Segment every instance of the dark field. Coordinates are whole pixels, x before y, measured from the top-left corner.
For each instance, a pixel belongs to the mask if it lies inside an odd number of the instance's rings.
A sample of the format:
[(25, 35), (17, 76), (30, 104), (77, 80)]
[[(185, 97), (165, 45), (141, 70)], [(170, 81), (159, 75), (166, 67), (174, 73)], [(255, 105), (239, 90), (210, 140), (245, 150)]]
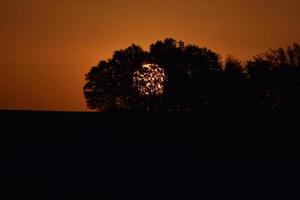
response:
[[(191, 114), (151, 114), (117, 113), (113, 114), (101, 113), (1, 111), (1, 124), (3, 128), (1, 136), (1, 181), (3, 185), (1, 195), (9, 195), (9, 199), (27, 198), (34, 199), (121, 199), (129, 198), (140, 199), (192, 199), (196, 198), (213, 199), (223, 197), (229, 197), (237, 199), (255, 198), (262, 192), (265, 198), (273, 194), (286, 198), (291, 193), (287, 194), (283, 189), (291, 190), (295, 186), (290, 182), (290, 178), (294, 179), (300, 166), (299, 157), (299, 147), (295, 127), (290, 127), (293, 123), (281, 125), (272, 118), (271, 122), (261, 120), (267, 114), (262, 114), (252, 121), (237, 113), (231, 117), (224, 113), (204, 114), (200, 116), (195, 116)], [(275, 134), (275, 128), (281, 132)]]

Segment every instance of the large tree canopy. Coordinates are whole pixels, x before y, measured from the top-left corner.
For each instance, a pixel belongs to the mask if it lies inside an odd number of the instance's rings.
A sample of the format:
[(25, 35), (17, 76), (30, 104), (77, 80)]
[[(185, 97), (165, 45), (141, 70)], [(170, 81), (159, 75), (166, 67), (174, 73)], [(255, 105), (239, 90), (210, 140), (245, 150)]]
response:
[[(89, 72), (86, 76), (87, 83), (84, 87), (84, 92), (87, 102), (89, 108), (101, 111), (117, 111), (121, 110), (138, 111), (142, 111), (147, 110), (151, 111), (190, 110), (193, 108), (200, 107), (196, 102), (202, 96), (202, 104), (205, 104), (205, 99), (210, 98), (208, 94), (204, 95), (199, 95), (203, 92), (210, 93), (203, 90), (209, 88), (205, 86), (207, 83), (211, 90), (217, 85), (213, 81), (221, 71), (220, 57), (215, 53), (207, 49), (192, 45), (185, 46), (183, 42), (170, 39), (154, 43), (150, 47), (150, 52), (147, 52), (137, 45), (133, 45), (123, 50), (119, 50), (115, 52), (112, 58), (106, 61), (102, 61)], [(143, 69), (144, 64), (150, 64), (158, 67), (157, 71), (152, 73), (164, 73), (164, 81), (160, 83), (157, 87), (162, 87), (162, 92), (155, 94), (142, 94), (138, 89), (143, 87), (136, 84), (158, 84), (156, 83), (145, 83), (145, 81), (134, 82), (136, 73), (139, 73), (140, 77), (146, 78), (147, 74)], [(202, 83), (196, 80), (202, 77)], [(201, 90), (196, 91), (198, 86), (201, 86)], [(152, 80), (155, 76), (150, 75)], [(144, 75), (141, 71), (145, 72)]]
[(256, 56), (253, 60), (248, 62), (247, 66), (247, 71), (252, 86), (251, 97), (255, 103), (255, 108), (261, 108), (273, 110), (292, 109), (300, 109), (300, 44), (294, 44), (286, 49), (280, 48), (276, 49), (272, 49), (263, 54)]
[(300, 44), (295, 44), (285, 49), (281, 48), (274, 50), (270, 50), (264, 54), (255, 57), (244, 65), (242, 62), (232, 57), (228, 57), (223, 64), (219, 55), (205, 47), (201, 48), (195, 45), (186, 45), (182, 42), (170, 38), (163, 41), (158, 41), (150, 46), (149, 52), (136, 45), (114, 52), (112, 58), (101, 62), (96, 66), (92, 67), (86, 78), (87, 83), (84, 87), (84, 92), (88, 108), (99, 111), (195, 111), (237, 109), (251, 109), (255, 108), (266, 109), (285, 109), (300, 108)]
[(128, 110), (139, 110), (142, 103), (138, 97), (138, 92), (133, 86), (133, 75), (148, 58), (147, 52), (144, 52), (142, 48), (136, 45), (132, 45), (128, 49), (116, 51), (111, 59), (107, 61), (101, 61), (97, 66), (93, 67), (90, 71), (86, 76), (86, 80), (89, 82), (84, 86), (84, 93), (87, 100), (88, 107), (99, 111)]

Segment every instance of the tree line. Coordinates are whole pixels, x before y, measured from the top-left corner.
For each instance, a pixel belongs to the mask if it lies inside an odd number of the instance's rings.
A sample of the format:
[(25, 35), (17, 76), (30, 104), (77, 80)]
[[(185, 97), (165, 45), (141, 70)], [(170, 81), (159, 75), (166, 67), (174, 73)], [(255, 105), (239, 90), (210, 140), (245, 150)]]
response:
[[(139, 46), (134, 44), (125, 49), (115, 51), (111, 59), (100, 61), (98, 65), (93, 67), (86, 75), (86, 83), (83, 89), (88, 108), (98, 111), (150, 111), (154, 112), (163, 111), (208, 111), (231, 110), (287, 110), (300, 108), (300, 45), (296, 43), (285, 48), (271, 49), (262, 54), (255, 56), (247, 62), (243, 62), (231, 56), (222, 61), (221, 56), (207, 48), (189, 44), (169, 38), (150, 45), (150, 51), (145, 51)], [(134, 76), (144, 64), (154, 64), (165, 72), (163, 92), (159, 94), (152, 93), (141, 94), (134, 82)], [(151, 84), (144, 81), (145, 87)], [(155, 80), (150, 77), (148, 81)]]

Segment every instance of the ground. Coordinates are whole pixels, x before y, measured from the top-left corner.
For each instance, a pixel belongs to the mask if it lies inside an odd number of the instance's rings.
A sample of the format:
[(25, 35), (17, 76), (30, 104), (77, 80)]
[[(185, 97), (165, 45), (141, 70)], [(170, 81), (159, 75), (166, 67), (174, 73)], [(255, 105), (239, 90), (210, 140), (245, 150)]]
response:
[[(153, 120), (153, 116), (121, 114), (108, 115), (101, 113), (36, 112), (5, 111), (1, 113), (2, 124), (1, 147), (1, 183), (5, 186), (1, 195), (8, 194), (12, 197), (4, 199), (15, 199), (27, 197), (31, 199), (115, 199), (135, 198), (144, 199), (192, 199), (196, 194), (197, 198), (240, 197), (256, 196), (261, 192), (278, 194), (277, 188), (289, 185), (287, 177), (294, 177), (300, 166), (298, 158), (299, 146), (294, 142), (285, 143), (283, 136), (277, 138), (275, 134), (264, 137), (262, 132), (259, 136), (253, 132), (250, 136), (246, 130), (255, 131), (258, 127), (254, 126), (247, 129), (234, 128), (231, 124), (225, 126), (221, 122), (222, 132), (218, 132), (210, 123), (203, 123), (200, 127), (195, 123), (188, 122), (183, 120), (180, 125), (178, 118), (183, 119), (179, 116), (167, 115), (172, 123)], [(184, 119), (199, 119), (191, 116), (184, 116)], [(206, 118), (211, 119), (207, 113)], [(261, 131), (266, 127), (260, 127)], [(155, 125), (150, 123), (156, 121)], [(173, 128), (168, 127), (172, 124)]]

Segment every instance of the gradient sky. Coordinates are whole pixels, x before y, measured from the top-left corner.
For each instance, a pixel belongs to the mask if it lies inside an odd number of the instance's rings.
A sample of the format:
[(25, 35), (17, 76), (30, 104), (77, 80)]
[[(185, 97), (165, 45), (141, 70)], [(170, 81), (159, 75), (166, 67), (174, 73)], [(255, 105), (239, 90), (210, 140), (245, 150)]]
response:
[(0, 109), (62, 110), (69, 111), (87, 111), (82, 92), (82, 88), (85, 82), (84, 76), (92, 66), (97, 64), (99, 60), (109, 58), (115, 50), (127, 47), (134, 42), (146, 49), (153, 42), (169, 37), (209, 48), (219, 53), (224, 57), (230, 54), (245, 60), (270, 48), (289, 45), (294, 42), (300, 42), (300, 0), (294, 0), (136, 0), (0, 0), (0, 37), (1, 41), (0, 56)]

